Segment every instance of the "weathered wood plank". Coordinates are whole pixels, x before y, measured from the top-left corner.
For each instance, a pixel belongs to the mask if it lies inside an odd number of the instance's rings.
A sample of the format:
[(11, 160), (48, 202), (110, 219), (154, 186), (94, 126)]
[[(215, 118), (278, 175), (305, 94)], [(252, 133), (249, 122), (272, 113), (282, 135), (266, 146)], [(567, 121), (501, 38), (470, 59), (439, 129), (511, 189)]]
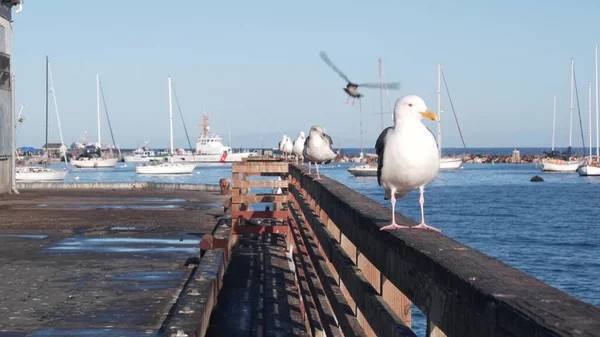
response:
[(288, 163), (282, 162), (237, 162), (232, 164), (232, 172), (235, 173), (288, 173)]
[(237, 218), (242, 217), (245, 219), (249, 219), (253, 218), (258, 219), (268, 219), (272, 218), (283, 219), (287, 218), (288, 214), (288, 211), (236, 211), (232, 213), (232, 218)]
[(288, 234), (289, 230), (288, 226), (250, 226), (235, 226), (233, 229), (233, 234), (266, 234), (270, 233), (277, 234)]
[(345, 311), (343, 307), (344, 303), (343, 295), (337, 300), (332, 303), (331, 298), (335, 298), (332, 288), (332, 284), (327, 282), (323, 283), (320, 279), (323, 275), (319, 266), (314, 260), (309, 252), (311, 251), (310, 242), (306, 242), (305, 237), (302, 232), (300, 214), (293, 206), (289, 206), (292, 210), (292, 222), (291, 222), (293, 238), (301, 254), (299, 256), (302, 260), (305, 271), (305, 275), (309, 275), (309, 286), (319, 314), (320, 320), (327, 336), (331, 335), (336, 336), (365, 336), (363, 331), (355, 317)]
[(254, 195), (232, 195), (232, 204), (247, 203), (268, 203), (272, 202), (283, 203), (287, 202), (287, 195), (265, 194), (258, 194)]
[[(305, 268), (299, 255), (302, 254), (296, 246), (293, 251), (292, 256), (294, 264), (294, 271), (296, 285), (299, 291), (301, 307), (302, 312), (304, 316), (306, 326), (306, 330), (310, 332), (311, 336), (323, 335), (323, 329), (321, 324), (313, 297), (310, 293), (310, 289), (307, 280), (309, 276), (305, 272)], [(292, 238), (294, 236), (289, 234), (288, 238)]]
[[(317, 201), (340, 230), (373, 264), (380, 272), (414, 303), (448, 336), (595, 336), (600, 329), (600, 308), (581, 301), (526, 274), (484, 254), (438, 233), (412, 230), (383, 232), (379, 229), (391, 222), (389, 209), (335, 181), (325, 177), (318, 181), (306, 174), (306, 167), (291, 164), (290, 174), (301, 183), (302, 188)], [(397, 214), (396, 220), (399, 224), (416, 225), (414, 221)]]
[(239, 181), (234, 184), (234, 188), (287, 188), (289, 184), (287, 180), (246, 180), (244, 181)]
[[(378, 293), (364, 276), (362, 272), (354, 263), (341, 246), (335, 239), (314, 213), (296, 188), (292, 186), (291, 191), (297, 204), (299, 206), (318, 241), (323, 250), (337, 271), (346, 288), (362, 314), (366, 317), (370, 324), (369, 325), (378, 336), (416, 336), (414, 333), (389, 306)], [(292, 208), (292, 214), (295, 214), (295, 209)]]
[(185, 287), (176, 303), (172, 316), (167, 324), (166, 330), (170, 335), (183, 334), (190, 336), (204, 337), (208, 328), (211, 314), (216, 304), (218, 295), (224, 272), (224, 259), (223, 250), (210, 250), (205, 253), (192, 277)]

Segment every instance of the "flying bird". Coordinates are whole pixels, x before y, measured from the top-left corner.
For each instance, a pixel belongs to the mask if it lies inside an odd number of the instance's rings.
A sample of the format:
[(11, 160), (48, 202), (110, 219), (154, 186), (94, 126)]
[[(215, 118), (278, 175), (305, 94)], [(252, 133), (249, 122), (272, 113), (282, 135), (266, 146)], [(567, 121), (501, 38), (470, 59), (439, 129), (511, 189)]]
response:
[[(392, 223), (380, 230), (390, 230), (412, 228), (430, 230), (440, 232), (440, 230), (425, 224), (424, 215), (424, 186), (431, 182), (438, 174), (440, 156), (435, 138), (431, 132), (422, 122), (422, 118), (436, 120), (436, 114), (428, 110), (424, 101), (419, 96), (411, 95), (402, 97), (396, 101), (394, 112), (394, 126), (386, 128), (377, 139), (375, 147), (378, 158), (378, 167), (377, 172), (378, 184), (384, 188), (386, 200), (390, 199), (392, 207)], [(411, 191), (418, 188), (420, 192), (421, 224), (412, 227), (395, 224), (395, 211), (396, 197), (400, 198), (405, 196)]]
[(389, 89), (397, 89), (400, 87), (400, 83), (396, 82), (389, 83), (373, 84), (366, 83), (360, 84), (356, 84), (349, 80), (349, 79), (341, 70), (337, 68), (329, 58), (325, 52), (321, 51), (319, 54), (323, 61), (329, 66), (340, 76), (347, 82), (346, 87), (342, 89), (349, 95), (348, 100), (345, 102), (348, 103), (349, 98), (358, 99), (364, 96), (358, 92), (358, 87), (371, 88), (375, 88), (386, 87)]
[(310, 173), (310, 164), (311, 162), (315, 163), (317, 175), (316, 181), (321, 179), (319, 172), (318, 164), (328, 164), (337, 156), (333, 149), (333, 142), (330, 136), (324, 133), (324, 129), (320, 126), (311, 126), (308, 138), (306, 138), (303, 153), (303, 157), (309, 161), (309, 175)]

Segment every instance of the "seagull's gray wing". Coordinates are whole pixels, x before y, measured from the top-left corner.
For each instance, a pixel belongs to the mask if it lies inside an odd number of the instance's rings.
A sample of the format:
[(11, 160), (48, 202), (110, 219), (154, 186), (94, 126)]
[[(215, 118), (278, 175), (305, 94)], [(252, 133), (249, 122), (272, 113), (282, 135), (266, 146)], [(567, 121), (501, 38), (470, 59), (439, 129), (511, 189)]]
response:
[(381, 171), (383, 167), (383, 159), (385, 147), (385, 139), (390, 130), (394, 128), (393, 127), (389, 127), (385, 129), (384, 129), (376, 141), (375, 147), (378, 158), (377, 177), (379, 186), (381, 186)]
[(302, 152), (302, 156), (308, 159), (309, 160), (311, 159), (307, 157), (307, 149), (309, 145), (309, 141), (310, 137), (309, 135), (305, 140), (305, 145)]
[(322, 136), (325, 141), (329, 143), (330, 149), (333, 150), (333, 143), (332, 138), (328, 135), (324, 133), (323, 132)]

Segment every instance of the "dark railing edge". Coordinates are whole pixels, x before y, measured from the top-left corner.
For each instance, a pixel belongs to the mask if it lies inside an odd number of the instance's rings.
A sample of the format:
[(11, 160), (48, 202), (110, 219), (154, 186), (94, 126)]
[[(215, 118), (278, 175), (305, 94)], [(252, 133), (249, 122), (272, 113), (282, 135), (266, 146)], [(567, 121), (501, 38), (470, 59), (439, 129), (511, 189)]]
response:
[[(579, 300), (491, 257), (440, 234), (414, 230), (382, 232), (378, 229), (390, 222), (390, 211), (376, 202), (327, 177), (317, 182), (307, 172), (305, 166), (290, 164), (290, 173), (321, 207), (344, 234), (377, 269), (410, 299), (446, 334), (472, 336), (490, 333), (513, 336), (545, 335), (569, 336), (578, 329), (582, 336), (591, 336), (600, 330), (600, 308)], [(475, 319), (479, 317), (487, 321), (466, 325), (456, 319)], [(417, 223), (400, 215), (396, 222), (410, 225)]]

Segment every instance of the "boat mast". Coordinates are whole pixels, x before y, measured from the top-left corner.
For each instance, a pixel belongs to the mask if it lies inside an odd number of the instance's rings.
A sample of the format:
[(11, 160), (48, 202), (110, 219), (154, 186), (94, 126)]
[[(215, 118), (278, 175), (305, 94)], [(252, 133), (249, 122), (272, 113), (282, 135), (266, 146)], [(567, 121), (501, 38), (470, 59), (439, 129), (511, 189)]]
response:
[(101, 139), (100, 110), (100, 95), (99, 80), (99, 76), (97, 72), (96, 76), (97, 96), (97, 125), (98, 145), (101, 152), (102, 150), (101, 143)]
[(63, 154), (65, 162), (65, 166), (68, 170), (68, 163), (66, 153), (66, 147), (64, 144), (64, 140), (60, 119), (58, 107), (56, 97), (53, 79), (51, 68), (48, 61), (48, 67), (49, 87), (50, 87), (49, 91), (52, 91), (53, 96), (53, 100), (55, 109), (59, 133), (61, 143), (60, 152), (62, 152), (62, 146), (65, 146), (65, 151)]
[(384, 122), (383, 117), (384, 113), (383, 108), (383, 92), (382, 73), (382, 61), (381, 56), (378, 61), (379, 77), (380, 100), (380, 110), (381, 130), (385, 129), (384, 128)]
[(569, 110), (570, 114), (569, 127), (569, 148), (573, 147), (572, 146), (572, 128), (573, 108), (573, 101), (574, 91), (573, 93), (574, 87), (573, 83), (574, 79), (573, 77), (574, 71), (574, 61), (575, 60), (571, 59), (571, 63), (570, 84), (570, 105)]
[(46, 161), (46, 165), (49, 160), (48, 143), (48, 121), (49, 117), (48, 108), (48, 93), (49, 89), (48, 84), (48, 66), (49, 60), (47, 54), (46, 56), (46, 90), (45, 103), (46, 123), (46, 142), (45, 140), (46, 146), (46, 155), (47, 159)]
[(170, 161), (173, 162), (173, 128), (172, 107), (172, 89), (171, 78), (169, 75), (168, 80), (168, 85), (169, 89), (168, 93), (169, 97), (169, 113), (170, 133)]
[(437, 113), (438, 111), (437, 120), (437, 137), (438, 149), (440, 157), (442, 156), (442, 145), (441, 122), (441, 74), (441, 66), (439, 63), (437, 66)]
[(553, 98), (553, 117), (552, 136), (552, 151), (556, 150), (555, 149), (555, 125), (556, 107), (556, 95), (554, 95)]
[(596, 154), (600, 162), (600, 140), (599, 119), (599, 99), (598, 94), (599, 96), (598, 81), (598, 46), (599, 45), (595, 44), (595, 102), (596, 124)]
[(588, 103), (589, 123), (589, 136), (590, 144), (589, 148), (590, 156), (590, 161), (592, 157), (592, 85), (593, 84), (589, 83), (588, 88)]

